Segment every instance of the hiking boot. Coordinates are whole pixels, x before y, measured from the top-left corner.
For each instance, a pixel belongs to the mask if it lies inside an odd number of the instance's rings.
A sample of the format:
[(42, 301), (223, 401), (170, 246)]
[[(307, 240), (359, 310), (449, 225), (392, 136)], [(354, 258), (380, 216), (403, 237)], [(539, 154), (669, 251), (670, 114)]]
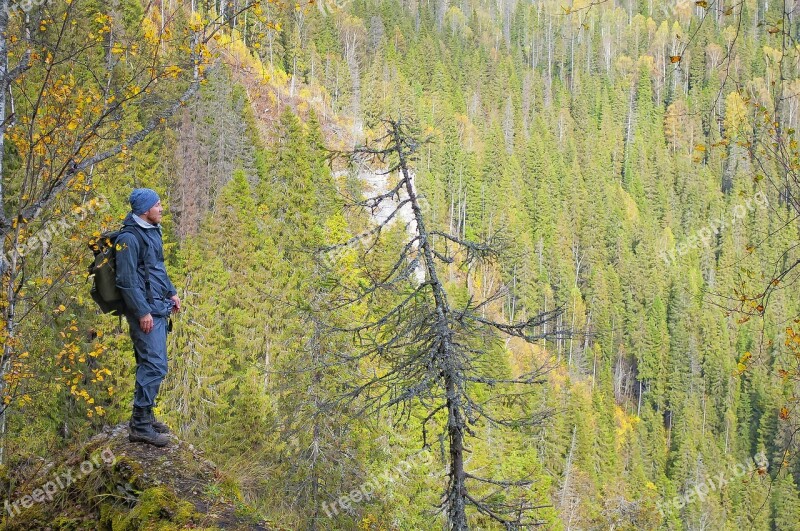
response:
[(156, 432), (151, 423), (149, 408), (134, 407), (132, 416), (129, 425), (129, 442), (142, 442), (159, 447), (165, 446), (169, 443), (169, 439), (166, 435)]
[[(166, 434), (171, 433), (170, 427), (164, 423), (155, 419), (153, 408), (148, 408), (150, 422), (155, 432), (160, 433)], [(129, 423), (129, 428), (132, 427), (132, 419)]]
[(168, 426), (164, 423), (160, 421), (156, 420), (152, 406), (148, 410), (151, 424), (154, 430), (155, 431), (160, 434), (167, 434), (171, 432)]

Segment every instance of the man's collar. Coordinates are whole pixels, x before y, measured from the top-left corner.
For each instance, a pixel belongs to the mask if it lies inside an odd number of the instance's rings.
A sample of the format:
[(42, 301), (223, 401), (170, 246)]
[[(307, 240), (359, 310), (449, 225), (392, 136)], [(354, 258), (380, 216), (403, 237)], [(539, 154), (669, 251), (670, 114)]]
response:
[(141, 227), (147, 229), (153, 228), (157, 228), (160, 229), (160, 225), (153, 225), (150, 223), (141, 218), (137, 215), (134, 213), (132, 213), (132, 217), (137, 224)]

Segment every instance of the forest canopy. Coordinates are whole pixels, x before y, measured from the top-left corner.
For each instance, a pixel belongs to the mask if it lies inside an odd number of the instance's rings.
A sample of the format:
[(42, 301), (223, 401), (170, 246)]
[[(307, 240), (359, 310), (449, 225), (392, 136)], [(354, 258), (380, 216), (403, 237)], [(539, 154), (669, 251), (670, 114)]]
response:
[[(797, 529), (800, 513), (798, 445), (800, 381), (800, 301), (797, 296), (800, 199), (800, 66), (795, 3), (706, 1), (346, 1), (154, 0), (1, 2), (0, 16), (0, 229), (2, 236), (0, 475), (6, 500), (21, 492), (39, 463), (129, 417), (135, 361), (125, 323), (100, 313), (89, 296), (87, 240), (120, 226), (132, 188), (149, 186), (162, 196), (166, 266), (184, 304), (168, 337), (169, 370), (156, 411), (180, 439), (206, 451), (245, 502), (266, 519), (294, 529), (499, 529), (538, 525), (548, 529)], [(26, 526), (9, 514), (4, 524)]]

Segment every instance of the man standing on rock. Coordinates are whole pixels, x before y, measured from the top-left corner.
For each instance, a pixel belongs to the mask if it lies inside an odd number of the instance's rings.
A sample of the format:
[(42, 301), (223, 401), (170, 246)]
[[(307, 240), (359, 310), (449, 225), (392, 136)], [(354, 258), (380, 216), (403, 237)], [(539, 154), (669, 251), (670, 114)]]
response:
[(142, 442), (164, 447), (168, 442), (169, 427), (155, 419), (153, 409), (160, 386), (167, 372), (166, 341), (170, 314), (180, 311), (180, 298), (165, 269), (161, 225), (163, 210), (158, 194), (150, 188), (136, 188), (128, 198), (132, 209), (123, 222), (123, 228), (116, 240), (116, 282), (126, 306), (125, 315), (129, 325), (137, 364), (132, 417), (129, 424), (129, 441)]

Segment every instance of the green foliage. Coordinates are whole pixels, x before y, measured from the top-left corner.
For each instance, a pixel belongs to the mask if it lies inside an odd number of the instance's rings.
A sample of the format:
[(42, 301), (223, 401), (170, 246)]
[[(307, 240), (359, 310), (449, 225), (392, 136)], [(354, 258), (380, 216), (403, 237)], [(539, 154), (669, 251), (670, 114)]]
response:
[[(779, 410), (796, 385), (775, 376), (791, 358), (782, 336), (785, 320), (800, 310), (793, 293), (780, 293), (762, 323), (739, 322), (712, 303), (709, 294), (732, 295), (741, 278), (768, 278), (780, 251), (761, 248), (752, 258), (746, 249), (785, 223), (779, 208), (757, 208), (704, 243), (693, 236), (762, 190), (774, 206), (780, 197), (757, 183), (740, 131), (752, 107), (723, 83), (720, 68), (708, 68), (719, 50), (728, 50), (732, 15), (709, 16), (698, 30), (700, 5), (687, 14), (664, 13), (651, 2), (594, 6), (583, 15), (553, 16), (543, 4), (456, 6), (386, 2), (356, 1), (337, 14), (308, 10), (280, 16), (284, 27), (261, 45), (297, 85), (324, 89), (326, 109), (292, 111), (297, 95), (252, 103), (230, 68), (216, 72), (178, 125), (139, 144), (127, 162), (96, 174), (96, 190), (112, 199), (109, 218), (79, 229), (81, 236), (116, 224), (131, 185), (148, 185), (165, 192), (168, 266), (185, 304), (169, 343), (171, 363), (158, 411), (186, 438), (238, 472), (246, 496), (293, 528), (355, 527), (391, 523), (408, 528), (431, 528), (441, 524), (430, 514), (446, 442), (431, 444), (437, 460), (329, 520), (322, 506), (357, 488), (420, 443), (419, 418), (393, 429), (382, 419), (354, 418), (356, 404), (341, 404), (344, 377), (379, 373), (384, 367), (334, 363), (332, 354), (354, 349), (354, 338), (328, 336), (312, 317), (320, 302), (388, 268), (407, 235), (397, 226), (383, 235), (384, 246), (365, 256), (359, 241), (321, 268), (318, 248), (346, 241), (369, 225), (364, 212), (342, 212), (339, 194), (357, 195), (362, 184), (352, 176), (333, 179), (324, 151), (349, 119), (363, 119), (368, 139), (385, 115), (419, 119), (433, 140), (417, 152), (415, 168), (433, 227), (472, 241), (488, 239), (502, 249), (495, 265), (447, 270), (447, 289), (456, 308), (508, 289), (486, 312), (516, 319), (561, 305), (567, 310), (558, 325), (572, 336), (527, 347), (494, 338), (483, 362), (493, 376), (516, 375), (536, 361), (548, 361), (555, 367), (533, 396), (502, 406), (515, 413), (532, 411), (543, 404), (557, 412), (541, 426), (500, 432), (478, 421), (470, 470), (534, 480), (525, 501), (546, 507), (537, 512), (547, 527), (582, 529), (717, 528), (792, 529), (798, 520), (798, 465), (781, 466), (790, 431)], [(78, 379), (113, 423), (126, 420), (134, 366), (125, 329), (94, 317), (79, 282), (71, 282), (39, 304), (47, 310), (19, 331), (37, 357), (35, 382), (18, 394), (34, 396), (9, 418), (7, 449), (20, 459), (45, 454), (61, 432), (85, 434), (103, 421), (84, 418), (88, 403), (55, 382), (62, 373)], [(732, 44), (738, 81), (757, 99), (768, 92), (766, 46), (778, 48), (754, 2), (742, 4), (742, 35)], [(762, 449), (771, 457), (771, 469), (680, 508), (657, 510)], [(34, 283), (72, 269), (58, 264), (80, 254), (80, 245), (63, 237), (37, 253)], [(327, 317), (341, 323), (378, 314), (389, 301), (373, 298), (368, 305)], [(140, 2), (126, 0), (117, 7), (127, 32), (142, 13)], [(95, 340), (65, 341), (71, 327), (103, 332), (101, 353)], [(14, 143), (5, 143), (4, 168), (18, 173), (22, 161)], [(265, 107), (273, 114), (268, 127), (256, 115)], [(475, 528), (493, 528), (487, 518), (475, 516)], [(451, 247), (438, 239), (434, 247), (445, 255)], [(21, 185), (3, 181), (8, 194)]]

